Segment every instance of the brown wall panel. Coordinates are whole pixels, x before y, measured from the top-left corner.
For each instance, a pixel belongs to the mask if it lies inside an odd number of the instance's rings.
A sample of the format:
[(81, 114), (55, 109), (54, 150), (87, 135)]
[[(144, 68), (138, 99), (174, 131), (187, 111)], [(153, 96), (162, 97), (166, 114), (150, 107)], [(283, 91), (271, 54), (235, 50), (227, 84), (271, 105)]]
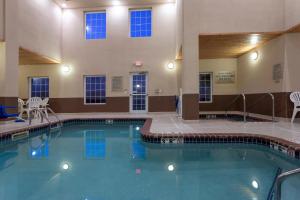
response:
[(176, 97), (174, 96), (150, 96), (149, 99), (149, 112), (175, 112), (176, 110)]
[(17, 113), (18, 109), (17, 107), (18, 105), (18, 97), (0, 97), (0, 105), (9, 106), (14, 106), (17, 108), (7, 109), (8, 114), (9, 113)]
[[(84, 98), (51, 98), (49, 103), (51, 108), (58, 113), (71, 113), (94, 112), (129, 112), (129, 97), (107, 97), (107, 101), (106, 104), (100, 105), (84, 105)], [(175, 103), (175, 96), (149, 96), (149, 112), (173, 112), (176, 110)]]
[(224, 110), (236, 111), (238, 110), (237, 105), (238, 104), (232, 102), (237, 98), (237, 95), (214, 95), (213, 98), (213, 102), (211, 103), (199, 103), (199, 110), (200, 112), (207, 111), (226, 111)]
[(71, 113), (92, 112), (129, 112), (129, 97), (107, 97), (107, 101), (106, 104), (100, 105), (84, 105), (84, 99), (82, 98), (51, 98), (49, 103), (51, 108), (53, 108), (54, 111), (58, 113)]
[[(272, 116), (272, 100), (269, 94), (265, 93), (258, 93), (254, 94), (246, 94), (246, 107), (247, 112), (258, 114), (267, 115)], [(280, 92), (278, 93), (273, 93), (275, 101), (275, 116), (285, 118), (291, 118), (293, 111), (293, 104), (289, 98), (290, 93), (286, 92)], [(215, 95), (213, 98), (213, 103), (199, 104), (199, 111), (225, 111), (228, 106), (224, 105), (229, 105), (232, 100), (237, 96), (235, 95)], [(236, 103), (231, 106), (230, 111), (243, 111), (243, 101), (241, 95), (236, 102)], [(300, 118), (300, 113), (296, 116)]]
[(194, 120), (199, 119), (199, 99), (198, 101), (199, 95), (197, 94), (184, 94), (182, 98), (182, 116), (184, 120)]

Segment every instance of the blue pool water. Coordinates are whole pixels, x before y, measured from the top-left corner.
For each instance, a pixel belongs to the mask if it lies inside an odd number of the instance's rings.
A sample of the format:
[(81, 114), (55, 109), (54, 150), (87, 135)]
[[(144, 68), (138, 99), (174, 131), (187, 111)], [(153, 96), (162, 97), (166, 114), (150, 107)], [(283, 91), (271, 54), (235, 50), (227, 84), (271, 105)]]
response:
[[(141, 141), (139, 129), (143, 126), (141, 122), (129, 122), (116, 125), (75, 125), (63, 128), (61, 132), (42, 133), (17, 143), (1, 145), (0, 152), (0, 200), (7, 200), (266, 200), (276, 172), (279, 166), (285, 170), (293, 169), (300, 166), (299, 162), (264, 147), (252, 145), (216, 144), (196, 144), (172, 145), (146, 144)], [(300, 200), (300, 177), (294, 177), (285, 182), (283, 186), (283, 200)]]

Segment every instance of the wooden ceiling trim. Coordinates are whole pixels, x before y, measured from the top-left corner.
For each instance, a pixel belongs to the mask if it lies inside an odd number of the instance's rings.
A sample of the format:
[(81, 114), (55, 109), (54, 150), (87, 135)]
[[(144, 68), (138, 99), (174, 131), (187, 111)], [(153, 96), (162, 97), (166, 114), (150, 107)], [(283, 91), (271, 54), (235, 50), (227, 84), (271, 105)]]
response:
[(300, 24), (296, 25), (287, 30), (286, 33), (300, 33)]
[(254, 33), (237, 33), (215, 34), (203, 34), (199, 35), (199, 59), (207, 59), (228, 58), (236, 58), (256, 48), (277, 37), (283, 34), (283, 32), (268, 32)]
[(19, 49), (19, 65), (30, 65), (47, 64), (58, 64), (61, 62), (57, 60), (43, 55), (41, 55), (37, 53), (31, 51), (21, 47)]

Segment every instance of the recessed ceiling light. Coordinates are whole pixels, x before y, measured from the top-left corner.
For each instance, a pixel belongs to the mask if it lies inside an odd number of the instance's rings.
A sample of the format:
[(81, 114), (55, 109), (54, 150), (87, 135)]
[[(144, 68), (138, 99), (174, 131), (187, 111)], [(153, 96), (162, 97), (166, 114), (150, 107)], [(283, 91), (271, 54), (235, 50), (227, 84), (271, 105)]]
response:
[(259, 41), (259, 36), (258, 35), (255, 35), (251, 36), (250, 42), (252, 45), (256, 45)]
[(62, 7), (65, 8), (66, 8), (67, 4), (66, 3), (62, 3)]
[(118, 0), (113, 0), (112, 3), (113, 6), (117, 6), (121, 5), (121, 2)]

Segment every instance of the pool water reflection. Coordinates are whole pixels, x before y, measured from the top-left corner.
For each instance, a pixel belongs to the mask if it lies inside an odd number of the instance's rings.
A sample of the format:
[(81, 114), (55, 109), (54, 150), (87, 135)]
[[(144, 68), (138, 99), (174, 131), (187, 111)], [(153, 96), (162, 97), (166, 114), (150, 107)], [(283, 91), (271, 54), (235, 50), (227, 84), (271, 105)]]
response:
[[(253, 145), (240, 145), (218, 144), (208, 145), (202, 144), (166, 145), (146, 144), (141, 141), (140, 134), (141, 123), (128, 122), (127, 124), (111, 125), (76, 125), (63, 128), (62, 133), (41, 134), (19, 143), (3, 146), (0, 151), (0, 199), (11, 200), (51, 200), (56, 199), (73, 200), (77, 199), (100, 200), (199, 200), (213, 200), (217, 199), (228, 200), (265, 200), (267, 196), (278, 168), (285, 170), (293, 169), (300, 166), (299, 162), (266, 148)], [(283, 185), (283, 199), (296, 200), (300, 193), (298, 189), (300, 182), (300, 177), (293, 177)]]

